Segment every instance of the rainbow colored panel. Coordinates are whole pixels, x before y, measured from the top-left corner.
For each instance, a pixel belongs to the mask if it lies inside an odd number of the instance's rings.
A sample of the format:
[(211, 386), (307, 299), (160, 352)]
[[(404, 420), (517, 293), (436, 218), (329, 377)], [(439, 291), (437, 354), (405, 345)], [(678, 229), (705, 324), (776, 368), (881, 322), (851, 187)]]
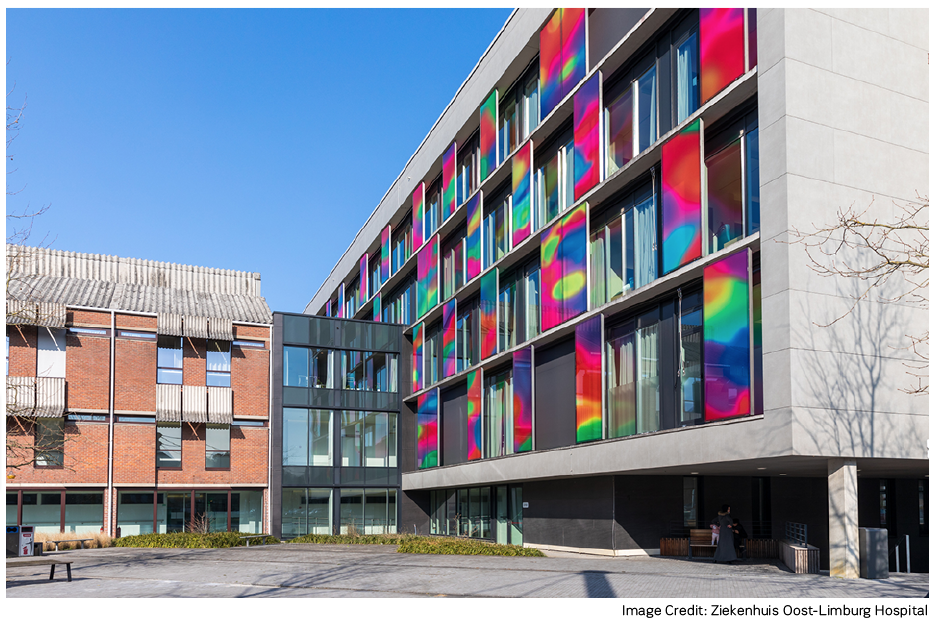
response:
[(497, 353), (497, 308), (498, 286), (498, 270), (495, 268), (480, 277), (480, 300), (479, 304), (481, 345), (481, 359), (487, 358)]
[(482, 244), (481, 229), (483, 210), (482, 196), (483, 192), (479, 191), (467, 202), (467, 226), (465, 243), (466, 255), (466, 283), (481, 273), (482, 250)]
[(359, 264), (360, 284), (359, 282), (360, 300), (361, 305), (369, 299), (369, 273), (368, 260), (369, 256), (366, 252), (360, 260)]
[(702, 119), (697, 119), (664, 144), (662, 148), (662, 271), (666, 274), (702, 256)]
[(749, 286), (750, 282), (750, 252), (746, 248), (706, 267), (703, 274), (703, 337), (705, 420), (710, 421), (751, 414), (751, 338)]
[(574, 88), (586, 75), (586, 35), (585, 31), (586, 9), (582, 8), (563, 8), (558, 10), (561, 14), (561, 55), (562, 59), (561, 76), (561, 89), (563, 96), (571, 93)]
[(587, 279), (587, 253), (588, 241), (587, 218), (588, 212), (587, 203), (583, 203), (564, 217), (561, 246), (562, 272), (562, 321), (568, 320), (586, 311), (588, 306)]
[(533, 393), (532, 348), (528, 347), (513, 353), (513, 369), (512, 373), (513, 391), (514, 450), (513, 452), (518, 453), (532, 450)]
[(443, 312), (442, 333), (443, 337), (442, 348), (442, 377), (448, 377), (456, 374), (456, 299), (452, 298), (447, 302), (443, 304)]
[(541, 283), (541, 318), (542, 330), (546, 331), (562, 322), (562, 263), (560, 255), (560, 247), (562, 236), (562, 219), (554, 222), (550, 228), (541, 235), (540, 257)]
[(425, 194), (425, 184), (421, 181), (417, 186), (412, 195), (412, 209), (413, 213), (412, 218), (413, 231), (412, 232), (412, 240), (413, 251), (417, 251), (423, 244), (423, 222)]
[(379, 292), (374, 295), (373, 300), (373, 320), (376, 322), (381, 322), (382, 315), (381, 300), (381, 296)]
[(417, 397), (417, 469), (429, 468), (439, 466), (438, 441), (438, 390), (434, 389)]
[(540, 90), (541, 118), (545, 118), (562, 99), (565, 95), (562, 91), (561, 78), (562, 64), (561, 11), (557, 10), (540, 32)]
[(574, 153), (573, 166), (575, 199), (576, 201), (601, 181), (601, 113), (602, 109), (601, 96), (601, 73), (597, 72), (574, 96)]
[(423, 388), (423, 359), (424, 323), (419, 323), (414, 328), (412, 346), (412, 364), (411, 368), (412, 374), (412, 391), (416, 392)]
[(441, 215), (441, 222), (445, 222), (454, 212), (456, 208), (456, 158), (457, 150), (456, 143), (453, 143), (443, 157), (443, 171), (442, 186), (443, 184)]
[(498, 115), (498, 91), (494, 90), (480, 107), (480, 161), (479, 168), (480, 180), (484, 180), (498, 167), (497, 119)]
[(482, 369), (479, 368), (468, 373), (467, 378), (467, 445), (468, 453), (467, 457), (468, 461), (481, 459), (482, 434), (481, 429), (482, 422), (481, 418), (482, 404)]
[(431, 238), (428, 244), (418, 253), (417, 264), (417, 318), (421, 318), (438, 304), (439, 295), (438, 282), (439, 238), (438, 234)]
[(340, 283), (338, 291), (338, 299), (337, 306), (336, 317), (341, 318), (345, 317), (344, 309), (345, 295), (345, 287), (344, 283)]
[(391, 228), (388, 224), (383, 230), (381, 234), (381, 268), (380, 272), (381, 278), (381, 282), (384, 283), (390, 278), (391, 268)]
[(328, 301), (326, 304), (325, 316), (328, 317), (332, 317), (332, 312), (331, 301)]
[(745, 56), (744, 51), (744, 9), (738, 8), (721, 9), (699, 8), (700, 91), (703, 104), (716, 95), (733, 81), (744, 73)]
[(528, 142), (516, 152), (512, 159), (512, 212), (513, 234), (512, 244), (514, 248), (531, 234), (532, 197), (531, 195), (532, 181), (533, 148), (532, 140)]
[(602, 400), (603, 396), (602, 379), (602, 319), (600, 315), (579, 323), (575, 330), (576, 392), (576, 443), (598, 440), (602, 438)]

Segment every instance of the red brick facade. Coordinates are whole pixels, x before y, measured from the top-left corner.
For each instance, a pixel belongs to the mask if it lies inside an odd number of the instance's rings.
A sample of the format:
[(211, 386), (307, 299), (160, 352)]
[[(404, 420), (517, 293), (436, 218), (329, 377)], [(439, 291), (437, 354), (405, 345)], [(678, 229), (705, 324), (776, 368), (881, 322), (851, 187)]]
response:
[[(70, 484), (83, 483), (107, 483), (108, 424), (85, 422), (66, 422), (64, 429), (64, 465), (60, 468), (44, 467), (31, 464), (7, 472), (14, 474), (14, 479), (7, 479), (8, 483)], [(9, 418), (7, 433), (8, 441), (13, 445), (32, 446), (35, 441), (34, 429), (28, 425), (23, 431)]]
[(267, 416), (269, 409), (269, 385), (257, 385), (265, 377), (269, 380), (269, 366), (270, 352), (267, 348), (263, 350), (246, 347), (232, 346), (231, 383), (232, 387), (235, 391), (233, 397), (233, 412), (235, 416)]
[(156, 379), (157, 345), (155, 341), (128, 339), (118, 337), (115, 341), (115, 412), (130, 411), (149, 412), (155, 414), (156, 404)]
[(110, 342), (109, 338), (69, 334), (66, 338), (66, 407), (70, 409), (93, 410), (107, 413), (109, 409), (110, 377)]
[(9, 376), (22, 376), (35, 377), (37, 366), (37, 348), (38, 336), (36, 327), (19, 327), (7, 325), (7, 336), (9, 340)]
[(182, 342), (183, 356), (183, 384), (190, 386), (206, 386), (206, 339), (185, 337)]

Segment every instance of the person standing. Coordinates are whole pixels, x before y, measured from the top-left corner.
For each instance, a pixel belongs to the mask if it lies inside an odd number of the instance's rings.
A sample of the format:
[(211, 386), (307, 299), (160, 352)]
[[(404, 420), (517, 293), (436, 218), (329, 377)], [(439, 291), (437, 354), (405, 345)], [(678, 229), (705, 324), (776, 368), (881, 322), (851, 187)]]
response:
[(714, 562), (729, 563), (737, 559), (734, 542), (734, 535), (732, 529), (733, 521), (730, 515), (730, 506), (726, 504), (721, 507), (717, 517), (711, 523), (719, 526), (719, 538), (714, 557)]
[(736, 554), (740, 560), (746, 553), (745, 541), (748, 537), (747, 532), (741, 524), (739, 518), (733, 518), (733, 534)]

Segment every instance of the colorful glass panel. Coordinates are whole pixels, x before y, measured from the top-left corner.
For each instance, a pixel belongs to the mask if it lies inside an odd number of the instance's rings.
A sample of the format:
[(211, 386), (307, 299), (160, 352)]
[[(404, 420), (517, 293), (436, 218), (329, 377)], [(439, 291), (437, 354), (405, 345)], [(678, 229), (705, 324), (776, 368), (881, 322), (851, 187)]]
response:
[(423, 378), (422, 374), (423, 368), (423, 359), (424, 323), (419, 323), (414, 328), (412, 346), (412, 365), (411, 369), (412, 375), (412, 391), (415, 392), (423, 388)]
[(445, 377), (453, 376), (456, 372), (456, 300), (454, 298), (443, 304), (443, 314), (442, 333), (443, 337), (442, 350), (442, 376)]
[(514, 453), (532, 451), (532, 422), (533, 418), (532, 403), (533, 399), (532, 348), (528, 347), (513, 353), (513, 369), (512, 373), (513, 391), (513, 403)]
[(481, 276), (480, 282), (480, 301), (479, 306), (481, 342), (481, 359), (487, 358), (497, 353), (497, 310), (498, 288), (498, 272), (496, 268)]
[(705, 421), (748, 415), (751, 409), (750, 379), (751, 371), (750, 282), (750, 250), (744, 249), (706, 267), (703, 276), (703, 297), (704, 377)]
[(497, 122), (498, 104), (498, 91), (494, 90), (482, 105), (480, 111), (480, 180), (484, 180), (497, 168), (498, 164)]
[(561, 54), (562, 58), (561, 79), (561, 90), (564, 96), (572, 92), (573, 88), (586, 76), (586, 39), (585, 34), (586, 8), (563, 8), (558, 10), (561, 12)]
[(702, 145), (702, 119), (697, 119), (664, 144), (662, 148), (662, 192), (663, 274), (668, 273), (702, 256), (702, 214), (701, 191)]
[(562, 272), (562, 321), (568, 320), (586, 311), (588, 306), (587, 281), (587, 204), (583, 203), (563, 218), (563, 228), (561, 246)]
[(601, 353), (602, 319), (600, 315), (577, 324), (575, 332), (576, 406), (576, 443), (602, 439), (602, 366)]
[(383, 230), (381, 236), (381, 281), (385, 282), (389, 279), (391, 272), (391, 228), (388, 224)]
[(417, 186), (412, 195), (412, 220), (413, 228), (412, 233), (413, 247), (413, 251), (417, 251), (423, 244), (423, 225), (425, 192), (425, 184), (421, 181)]
[(576, 201), (600, 182), (601, 174), (601, 73), (597, 72), (574, 96), (574, 157), (573, 161), (574, 177), (574, 194)]
[(515, 247), (531, 234), (531, 216), (532, 198), (531, 194), (532, 180), (533, 147), (532, 141), (528, 142), (516, 152), (512, 159), (512, 204), (513, 246)]
[(540, 32), (540, 61), (541, 117), (545, 118), (563, 98), (561, 79), (562, 62), (561, 11), (557, 10)]
[(438, 445), (438, 390), (434, 389), (417, 397), (417, 468), (421, 469), (439, 466)]
[(456, 208), (456, 160), (457, 150), (456, 143), (453, 143), (443, 157), (443, 186), (441, 216), (441, 222), (445, 222), (454, 212)]
[(541, 316), (542, 330), (546, 331), (562, 322), (562, 291), (562, 264), (560, 256), (560, 247), (562, 235), (562, 219), (553, 223), (551, 227), (541, 235), (541, 244), (540, 248), (541, 258)]
[(325, 317), (332, 317), (332, 312), (331, 301), (330, 301), (326, 303)]
[(381, 322), (382, 314), (381, 300), (381, 296), (379, 292), (374, 295), (373, 300), (373, 320), (376, 322)]
[(359, 282), (360, 301), (360, 305), (363, 305), (369, 298), (369, 273), (368, 260), (369, 256), (366, 252), (360, 260), (359, 264), (360, 284)]
[(482, 422), (481, 418), (482, 404), (482, 369), (479, 368), (468, 373), (467, 378), (467, 448), (469, 461), (482, 458), (481, 449), (482, 439), (481, 428)]
[(739, 8), (717, 9), (699, 8), (699, 34), (701, 99), (703, 104), (716, 95), (733, 81), (744, 73), (744, 48), (745, 44), (744, 25), (744, 9)]
[(417, 280), (418, 284), (417, 297), (417, 318), (421, 318), (438, 304), (439, 294), (439, 287), (438, 283), (439, 277), (438, 267), (439, 255), (439, 238), (438, 234), (431, 238), (428, 244), (418, 253), (417, 264)]
[(344, 311), (345, 293), (345, 287), (344, 283), (340, 283), (338, 291), (338, 297), (337, 306), (336, 317), (341, 318), (345, 317)]
[(466, 254), (466, 283), (481, 273), (482, 254), (482, 244), (481, 229), (483, 210), (482, 196), (483, 192), (479, 191), (467, 202), (467, 224), (465, 244)]

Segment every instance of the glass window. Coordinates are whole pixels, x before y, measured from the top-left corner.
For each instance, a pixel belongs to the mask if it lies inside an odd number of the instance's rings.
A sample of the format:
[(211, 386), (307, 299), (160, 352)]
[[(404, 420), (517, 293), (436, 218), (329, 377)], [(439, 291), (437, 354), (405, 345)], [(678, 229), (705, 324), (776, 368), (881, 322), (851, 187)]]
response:
[(518, 145), (518, 107), (515, 94), (512, 90), (500, 103), (498, 143), (499, 143), (499, 154), (503, 155), (502, 160), (516, 149)]
[(227, 425), (218, 425), (208, 424), (206, 427), (206, 468), (230, 468), (230, 427)]
[(396, 384), (398, 376), (397, 371), (397, 355), (379, 352), (341, 351), (342, 379), (342, 389), (353, 390), (388, 392), (397, 392)]
[(489, 268), (508, 252), (508, 217), (510, 209), (510, 199), (509, 195), (504, 195), (490, 205), (485, 207), (482, 230), (484, 258), (484, 268)]
[(390, 414), (379, 412), (373, 412), (365, 414), (364, 437), (364, 466), (373, 467), (386, 467), (388, 458), (389, 427), (388, 422)]
[(523, 116), (522, 139), (528, 137), (538, 125), (540, 120), (539, 101), (539, 77), (537, 72), (529, 72), (525, 81), (522, 94), (522, 110)]
[(243, 533), (257, 534), (262, 533), (263, 503), (263, 493), (259, 490), (231, 491), (231, 531), (237, 531)]
[(755, 127), (744, 135), (745, 164), (747, 221), (747, 235), (759, 231), (759, 193), (760, 189), (759, 174), (759, 129)]
[(657, 231), (655, 198), (651, 196), (635, 204), (631, 201), (624, 202), (622, 216), (614, 209), (595, 221), (598, 225), (591, 233), (590, 246), (591, 250), (592, 302), (593, 306), (601, 305), (648, 283), (657, 278)]
[(634, 103), (632, 90), (629, 84), (618, 94), (605, 109), (605, 119), (607, 132), (608, 158), (608, 172), (609, 176), (627, 164), (634, 157)]
[(702, 310), (701, 295), (697, 293), (678, 297), (678, 309), (680, 322), (678, 375), (680, 379), (681, 399), (679, 421), (681, 425), (694, 424), (702, 420), (704, 407), (702, 400), (703, 383), (702, 374)]
[[(391, 230), (391, 274), (395, 274), (406, 262), (412, 254), (412, 224), (409, 218), (397, 227)], [(379, 262), (376, 267), (379, 273)], [(372, 285), (380, 285), (380, 283), (375, 283)]]
[(427, 188), (424, 204), (423, 229), (423, 242), (427, 242), (439, 227), (440, 214), (441, 210), (441, 185), (438, 180)]
[(365, 418), (365, 412), (359, 411), (343, 411), (342, 413), (340, 449), (341, 447), (341, 465), (345, 467), (358, 467), (362, 465), (362, 442)]
[(35, 533), (60, 533), (62, 524), (61, 515), (61, 491), (37, 492), (24, 492), (22, 506), (22, 525), (33, 525)]
[(456, 206), (461, 206), (472, 194), (478, 187), (477, 155), (479, 142), (477, 133), (464, 145), (459, 147), (457, 156), (456, 173)]
[(637, 153), (644, 152), (657, 138), (657, 91), (656, 70), (654, 66), (636, 81), (637, 127)]
[(283, 408), (283, 466), (309, 466), (308, 448), (309, 440), (308, 410), (297, 408)]
[(346, 298), (344, 312), (346, 318), (352, 318), (357, 311), (358, 307), (358, 295), (360, 282), (359, 278), (355, 278), (351, 284), (346, 288), (345, 293)]
[(443, 300), (447, 300), (459, 289), (464, 285), (465, 265), (465, 248), (464, 244), (465, 230), (461, 230), (443, 244)]
[(34, 445), (35, 449), (35, 466), (60, 467), (64, 465), (64, 445), (65, 441), (64, 422), (61, 418), (40, 418), (36, 420)]
[(206, 361), (207, 366), (206, 377), (207, 386), (220, 387), (231, 387), (231, 341), (209, 339), (207, 342)]
[(156, 436), (157, 434), (157, 468), (181, 468), (182, 432), (181, 423), (157, 423)]
[(439, 381), (441, 353), (442, 334), (440, 325), (438, 323), (425, 331), (423, 348), (424, 370), (423, 368), (424, 387), (429, 386)]
[(659, 325), (657, 312), (655, 311), (633, 322), (609, 329), (607, 342), (608, 348), (608, 366), (609, 424), (608, 434), (611, 438), (659, 430), (660, 417), (659, 370)]
[(191, 491), (183, 492), (166, 492), (158, 494), (156, 513), (156, 533), (181, 532), (186, 531), (191, 521), (192, 514)]
[(691, 529), (695, 529), (698, 521), (698, 477), (683, 477), (683, 521), (684, 527)]
[[(284, 488), (282, 500), (282, 535), (284, 539), (302, 536), (310, 533), (317, 534), (332, 534), (332, 489), (312, 488)], [(232, 505), (232, 527), (234, 524), (234, 514)]]
[(204, 517), (208, 523), (208, 531), (211, 533), (228, 531), (228, 492), (212, 491), (210, 492), (197, 492), (194, 494), (196, 523)]
[(477, 321), (477, 301), (472, 301), (464, 304), (458, 302), (458, 317), (456, 323), (456, 347), (457, 369), (460, 372), (469, 368), (479, 361), (478, 333), (476, 329)]
[(18, 513), (18, 493), (14, 491), (8, 491), (6, 494), (6, 525), (10, 526), (19, 524), (17, 519)]
[(514, 306), (516, 299), (516, 286), (513, 280), (508, 279), (504, 282), (498, 298), (498, 347), (501, 352), (515, 345), (516, 339), (515, 329), (517, 328), (516, 319), (516, 307)]
[(309, 387), (309, 349), (301, 347), (284, 346), (284, 385), (291, 387)]
[(501, 456), (513, 453), (513, 407), (512, 384), (512, 371), (508, 371), (493, 375), (484, 377), (484, 391), (483, 436), (483, 447), (482, 454), (484, 458), (489, 458)]
[(540, 270), (538, 262), (534, 262), (528, 266), (525, 274), (523, 296), (525, 305), (524, 328), (524, 332), (521, 341), (525, 341), (531, 339), (540, 333)]
[(364, 534), (364, 489), (342, 488), (340, 491), (340, 534)]
[(691, 33), (688, 38), (677, 46), (676, 55), (676, 95), (677, 125), (699, 108), (699, 72), (698, 41), (696, 33)]
[(742, 192), (741, 138), (731, 142), (727, 147), (706, 159), (708, 200), (708, 216), (710, 243), (710, 252), (716, 252), (744, 236), (744, 212)]
[(382, 322), (408, 325), (411, 324), (411, 301), (414, 289), (412, 279), (409, 279), (404, 288), (394, 293), (383, 305)]
[(368, 264), (369, 268), (368, 272), (369, 280), (368, 280), (371, 292), (370, 297), (376, 294), (382, 284), (381, 277), (381, 255), (382, 251), (378, 247), (378, 250), (370, 256)]
[(65, 378), (66, 368), (66, 329), (54, 329), (46, 327), (38, 327), (37, 377), (54, 378)]
[(183, 384), (182, 367), (183, 358), (182, 355), (182, 337), (177, 337), (160, 335), (157, 339), (157, 383), (174, 384)]
[(537, 169), (534, 176), (534, 221), (533, 228), (535, 231), (559, 215), (560, 209), (559, 163), (560, 159), (560, 153), (556, 152)]
[[(140, 535), (153, 533), (154, 525), (154, 491), (138, 492), (132, 492), (120, 491), (117, 510), (117, 523), (120, 536)], [(158, 499), (162, 501), (162, 494), (158, 494)]]

